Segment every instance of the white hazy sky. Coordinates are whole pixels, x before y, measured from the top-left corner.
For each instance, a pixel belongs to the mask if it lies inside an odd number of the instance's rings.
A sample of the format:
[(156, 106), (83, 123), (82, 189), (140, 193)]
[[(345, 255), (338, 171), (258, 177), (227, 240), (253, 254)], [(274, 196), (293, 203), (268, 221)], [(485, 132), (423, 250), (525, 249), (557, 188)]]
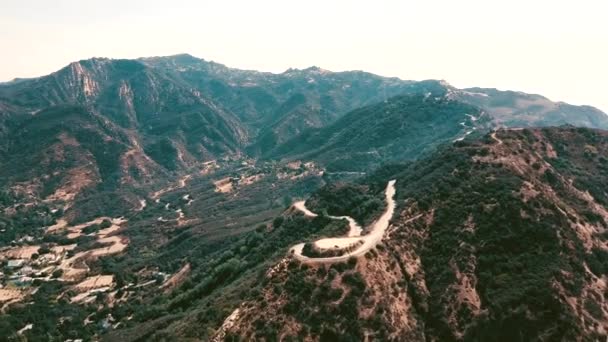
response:
[(280, 72), (290, 67), (304, 68), (313, 65), (336, 71), (357, 69), (405, 79), (444, 79), (458, 87), (480, 86), (540, 93), (554, 100), (593, 105), (608, 112), (608, 0), (377, 0), (369, 1), (347, 0), (271, 0), (213, 0), (0, 0), (0, 80), (45, 75), (73, 61), (93, 57), (129, 58), (173, 54), (185, 52), (234, 67)]

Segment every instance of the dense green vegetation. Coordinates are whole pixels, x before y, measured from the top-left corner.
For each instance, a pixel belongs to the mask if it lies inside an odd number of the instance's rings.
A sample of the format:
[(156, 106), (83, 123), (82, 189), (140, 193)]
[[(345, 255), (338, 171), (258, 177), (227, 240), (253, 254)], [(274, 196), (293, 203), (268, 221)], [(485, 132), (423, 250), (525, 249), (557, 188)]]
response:
[[(604, 176), (591, 177), (601, 169), (605, 137), (591, 134), (565, 150), (557, 141), (569, 141), (581, 135), (578, 131), (545, 130), (541, 140), (529, 131), (500, 133), (499, 137), (506, 142), (504, 153), (522, 159), (530, 169), (528, 174), (516, 174), (508, 165), (489, 162), (475, 162), (474, 158), (494, 158), (493, 139), (460, 142), (416, 163), (387, 166), (352, 184), (338, 183), (326, 185), (312, 196), (308, 204), (321, 215), (313, 219), (297, 214), (277, 217), (272, 222), (245, 233), (219, 240), (206, 239), (189, 226), (167, 232), (167, 241), (160, 253), (105, 258), (98, 266), (103, 271), (115, 274), (120, 284), (139, 281), (136, 270), (155, 264), (162, 269), (177, 270), (187, 261), (192, 265), (192, 272), (175, 290), (167, 294), (151, 291), (150, 296), (129, 301), (110, 312), (116, 317), (134, 316), (124, 327), (110, 334), (111, 339), (134, 335), (152, 339), (208, 336), (238, 304), (248, 300), (256, 302), (270, 287), (276, 295), (287, 294), (291, 299), (281, 309), (281, 314), (293, 317), (306, 327), (295, 338), (311, 335), (331, 339), (348, 334), (352, 340), (360, 338), (364, 328), (374, 327), (381, 337), (388, 333), (382, 310), (369, 321), (358, 321), (354, 315), (360, 308), (366, 287), (359, 274), (351, 270), (355, 262), (335, 265), (324, 271), (291, 264), (287, 279), (269, 281), (266, 274), (276, 261), (282, 258), (290, 245), (322, 236), (342, 235), (346, 229), (345, 222), (327, 218), (323, 214), (350, 215), (364, 222), (383, 209), (368, 203), (378, 202), (388, 179), (397, 179), (398, 203), (414, 204), (422, 212), (434, 209), (432, 222), (425, 238), (402, 229), (396, 231), (384, 247), (397, 254), (404, 248), (412, 248), (421, 257), (428, 294), (404, 278), (405, 288), (414, 300), (417, 318), (425, 322), (423, 334), (442, 340), (455, 340), (453, 323), (448, 317), (455, 317), (467, 340), (491, 339), (516, 340), (521, 336), (575, 336), (581, 333), (576, 318), (550, 288), (557, 281), (570, 296), (580, 296), (585, 280), (583, 262), (597, 275), (608, 274), (603, 265), (608, 258), (603, 250), (597, 248), (587, 251), (553, 202), (542, 195), (523, 201), (520, 192), (524, 181), (541, 183), (551, 187), (561, 199), (586, 219), (602, 224), (568, 188), (563, 178), (573, 178), (573, 184), (587, 184), (591, 187), (603, 186)], [(456, 280), (455, 269), (476, 279), (475, 287), (485, 314), (478, 316), (466, 304), (455, 311), (449, 304), (458, 300), (450, 290)], [(547, 171), (534, 173), (540, 162), (531, 160), (542, 143), (555, 145), (559, 158), (547, 158), (555, 167), (550, 177)], [(256, 337), (272, 339), (282, 328), (262, 318), (254, 323)], [(328, 286), (334, 276), (342, 276), (342, 282), (350, 289), (346, 296), (339, 290)], [(134, 245), (138, 244), (140, 230), (135, 226), (129, 229)], [(577, 158), (587, 158), (589, 165), (586, 170), (577, 169)], [(592, 140), (600, 152), (589, 156), (587, 139)], [(588, 311), (601, 315), (591, 300), (586, 300)], [(160, 203), (148, 210), (164, 210)], [(181, 196), (177, 193), (174, 200), (179, 203)], [(566, 239), (570, 244), (562, 244), (560, 239)], [(142, 215), (158, 215), (144, 211)]]
[[(180, 312), (190, 312), (190, 319), (197, 321), (197, 325), (189, 325), (191, 330), (185, 332), (186, 336), (205, 337), (210, 331), (206, 329), (217, 326), (225, 317), (227, 311), (231, 310), (238, 302), (259, 292), (265, 282), (265, 274), (272, 264), (287, 253), (287, 248), (299, 241), (325, 236), (342, 235), (347, 228), (346, 223), (320, 216), (311, 220), (299, 214), (277, 219), (272, 226), (261, 225), (255, 230), (237, 238), (198, 245), (189, 255), (194, 273), (180, 287), (168, 296), (158, 296), (151, 302), (143, 302), (139, 305), (127, 304), (121, 310), (135, 313), (134, 320), (127, 324), (137, 330), (143, 322), (154, 322), (167, 314), (177, 320)], [(170, 241), (167, 245), (168, 252), (191, 247), (195, 238), (187, 231), (183, 231)], [(156, 332), (154, 336), (171, 336), (172, 330)], [(118, 331), (111, 336), (121, 336), (132, 333), (131, 329), (124, 331)]]
[(62, 211), (51, 212), (51, 208), (47, 205), (43, 204), (38, 204), (31, 206), (21, 204), (17, 204), (22, 198), (14, 193), (6, 192), (0, 192), (0, 212), (5, 214), (0, 216), (0, 247), (9, 245), (14, 241), (26, 236), (39, 237), (43, 235), (43, 231), (39, 228), (53, 224), (57, 218), (61, 217), (63, 213)]
[[(394, 97), (384, 102), (355, 110), (347, 114), (329, 126), (320, 129), (307, 131), (281, 145), (266, 155), (270, 158), (301, 158), (318, 160), (326, 166), (328, 171), (363, 171), (373, 169), (386, 162), (404, 160), (414, 160), (426, 153), (434, 150), (437, 146), (463, 136), (466, 130), (461, 123), (482, 128), (489, 118), (481, 114), (479, 109), (461, 102), (450, 100), (443, 97), (426, 97), (422, 95), (412, 95)], [(469, 115), (473, 115), (480, 120), (473, 122)]]
[[(93, 158), (97, 166), (102, 181), (100, 187), (114, 189), (120, 177), (120, 155), (127, 150), (124, 144), (128, 139), (123, 132), (115, 130), (105, 124), (101, 118), (92, 113), (85, 107), (70, 105), (62, 105), (48, 108), (42, 111), (35, 117), (24, 120), (22, 124), (14, 129), (9, 137), (9, 150), (2, 161), (5, 166), (0, 173), (0, 182), (5, 182), (16, 177), (24, 182), (42, 174), (51, 174), (56, 171), (61, 178), (51, 178), (46, 185), (48, 189), (45, 195), (49, 195), (54, 184), (56, 185), (70, 168), (81, 165)], [(79, 143), (62, 143), (62, 135), (75, 139)], [(49, 148), (54, 144), (62, 145), (61, 149), (57, 148)], [(111, 135), (113, 139), (106, 138)]]
[[(21, 340), (15, 333), (29, 324), (33, 323), (32, 329), (23, 332), (28, 341), (41, 341), (73, 339), (89, 336), (99, 328), (95, 325), (83, 325), (83, 321), (91, 312), (95, 316), (91, 319), (100, 319), (105, 318), (103, 312), (96, 312), (94, 305), (86, 308), (71, 304), (66, 297), (57, 299), (62, 290), (62, 283), (52, 281), (42, 283), (30, 303), (12, 306), (9, 315), (3, 315), (0, 321), (0, 335), (3, 339), (17, 341)], [(65, 317), (59, 325), (54, 317)]]
[[(581, 315), (604, 319), (597, 293), (589, 294), (589, 277), (584, 264), (597, 276), (605, 275), (608, 255), (601, 247), (588, 248), (576, 230), (572, 228), (572, 222), (586, 222), (601, 229), (608, 224), (571, 186), (586, 190), (606, 188), (602, 160), (608, 152), (608, 138), (604, 132), (564, 128), (538, 130), (500, 131), (497, 136), (505, 143), (501, 146), (488, 136), (481, 140), (460, 142), (416, 163), (388, 167), (367, 177), (368, 184), (380, 184), (396, 178), (398, 202), (420, 213), (433, 213), (428, 226), (422, 221), (403, 227), (399, 226), (379, 250), (387, 250), (398, 266), (409, 252), (420, 256), (422, 273), (414, 276), (424, 278), (424, 288), (400, 265), (406, 277), (400, 282), (411, 299), (414, 307), (410, 314), (422, 324), (418, 327), (425, 338), (441, 340), (489, 340), (512, 341), (535, 339), (575, 339), (583, 334), (593, 340), (597, 334), (581, 323)], [(268, 306), (279, 305), (279, 311), (270, 311), (271, 317), (282, 320), (289, 316), (304, 326), (297, 338), (309, 335), (319, 338), (337, 340), (346, 333), (354, 340), (360, 339), (361, 330), (375, 324), (374, 331), (390, 330), (391, 324), (381, 313), (371, 322), (360, 320), (352, 314), (370, 309), (364, 303), (365, 295), (342, 299), (338, 305), (327, 305), (336, 299), (307, 300), (319, 292), (334, 298), (339, 295), (326, 284), (324, 267), (311, 269), (297, 265), (290, 268), (286, 279), (266, 288), (279, 295), (287, 290), (289, 300), (283, 307), (281, 299)], [(253, 328), (242, 332), (270, 340), (285, 331), (281, 324), (268, 324), (269, 320), (261, 316)], [(355, 199), (357, 186), (327, 186), (314, 196), (319, 204), (333, 195), (331, 191), (347, 193)], [(462, 275), (471, 279), (480, 304), (464, 301), (458, 291)], [(574, 311), (563, 296), (581, 299), (585, 312)], [(593, 235), (595, 246), (604, 246), (606, 234)], [(545, 162), (555, 166), (552, 170), (541, 170)], [(357, 204), (340, 197), (338, 203)], [(549, 145), (553, 145), (558, 155), (551, 154)], [(256, 311), (265, 312), (265, 306), (256, 306)], [(603, 197), (598, 193), (597, 202), (602, 203)], [(523, 190), (531, 185), (535, 192)], [(339, 310), (346, 305), (349, 311)]]
[[(274, 290), (274, 298), (285, 294), (290, 300), (276, 314), (282, 314), (294, 317), (298, 321), (304, 323), (304, 327), (295, 335), (288, 337), (295, 340), (303, 339), (308, 336), (318, 336), (324, 341), (354, 341), (363, 339), (362, 324), (358, 317), (358, 302), (365, 294), (367, 285), (358, 273), (352, 271), (356, 263), (352, 262), (314, 269), (293, 262), (289, 266), (289, 276), (286, 280), (274, 279), (270, 283)], [(260, 317), (253, 322), (255, 330), (253, 338), (257, 339), (276, 340), (281, 326), (280, 322), (272, 321), (272, 317), (264, 318)], [(347, 292), (340, 288), (335, 288), (331, 284), (336, 278), (341, 278), (341, 282), (346, 286)]]
[(349, 216), (362, 223), (369, 223), (369, 221), (376, 217), (383, 211), (385, 204), (383, 193), (374, 193), (369, 187), (362, 185), (337, 182), (328, 184), (314, 193), (306, 202), (308, 208), (314, 212), (336, 216)]
[[(454, 266), (462, 272), (472, 272), (477, 279), (477, 290), (488, 313), (469, 323), (465, 340), (519, 340), (521, 336), (534, 337), (546, 336), (575, 338), (580, 332), (573, 312), (551, 289), (555, 281), (559, 282), (571, 296), (580, 296), (585, 276), (583, 260), (590, 259), (597, 274), (604, 274), (601, 260), (606, 260), (604, 255), (598, 251), (586, 255), (581, 241), (564, 216), (550, 199), (540, 196), (524, 201), (519, 193), (523, 180), (534, 181), (534, 175), (517, 175), (507, 165), (470, 162), (472, 155), (489, 155), (483, 144), (463, 142), (427, 160), (413, 165), (397, 176), (398, 195), (402, 198), (413, 198), (423, 210), (434, 208), (434, 220), (429, 229), (430, 235), (426, 240), (418, 242), (425, 273), (426, 283), (430, 292), (428, 298), (417, 298), (421, 302), (428, 301), (428, 309), (420, 309), (427, 324), (425, 333), (443, 340), (455, 339), (447, 317), (451, 314), (446, 306), (444, 294), (454, 281)], [(569, 154), (557, 145), (558, 157), (552, 161), (560, 175), (554, 175), (548, 171), (538, 175), (540, 181), (545, 182), (567, 203), (585, 217), (588, 207), (569, 191), (561, 179), (575, 177), (575, 184), (591, 184), (598, 189), (604, 186), (605, 179), (594, 167), (585, 172), (577, 172), (575, 165), (585, 165), (576, 159), (584, 152), (584, 142), (594, 141), (594, 146), (605, 145), (607, 140), (603, 133), (583, 130), (583, 134), (547, 128), (541, 132), (552, 143), (569, 142)], [(523, 143), (523, 148), (507, 153), (520, 154), (533, 153), (540, 142), (529, 130), (518, 133), (511, 133), (503, 138)], [(464, 309), (456, 315), (462, 321), (470, 320), (472, 312)], [(461, 228), (467, 225), (473, 225), (473, 231)], [(412, 236), (404, 235), (400, 238), (411, 240)], [(561, 243), (562, 239), (570, 242), (567, 246)]]

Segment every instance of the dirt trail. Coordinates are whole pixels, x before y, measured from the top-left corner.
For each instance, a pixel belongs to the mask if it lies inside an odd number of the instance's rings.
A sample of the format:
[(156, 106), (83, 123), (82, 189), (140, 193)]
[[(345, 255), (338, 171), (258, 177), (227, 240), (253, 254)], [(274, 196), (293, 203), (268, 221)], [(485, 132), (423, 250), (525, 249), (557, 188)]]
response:
[(147, 204), (147, 201), (144, 199), (140, 199), (139, 202), (140, 205), (139, 208), (136, 209), (136, 211), (141, 211), (146, 208)]
[(186, 187), (187, 183), (192, 177), (192, 175), (185, 175), (178, 180), (177, 183), (170, 186), (166, 188), (164, 188), (152, 193), (150, 196), (153, 200), (157, 200), (158, 199), (163, 195), (169, 192), (182, 188)]
[(160, 286), (161, 289), (164, 289), (165, 292), (168, 292), (174, 289), (182, 283), (186, 278), (190, 272), (191, 271), (191, 267), (189, 263), (188, 263), (182, 267), (178, 272), (173, 275)]
[(305, 201), (301, 201), (294, 203), (293, 206), (296, 209), (302, 212), (305, 216), (310, 217), (317, 217), (318, 215), (307, 209), (305, 205)]
[[(321, 258), (313, 258), (305, 256), (302, 253), (304, 242), (294, 246), (289, 250), (294, 257), (303, 262), (310, 263), (329, 263), (342, 262), (347, 260), (351, 257), (355, 257), (363, 255), (381, 241), (386, 230), (393, 215), (396, 204), (393, 198), (395, 194), (395, 179), (388, 182), (385, 194), (387, 206), (384, 212), (377, 221), (374, 222), (368, 235), (350, 235), (346, 237), (322, 239), (314, 242), (318, 247), (337, 246), (340, 248), (345, 248), (351, 246), (361, 240), (362, 244), (351, 251), (340, 256)], [(305, 208), (304, 202), (298, 202), (293, 206), (297, 209), (302, 211), (305, 215), (313, 217), (317, 215)], [(345, 217), (333, 217), (336, 218), (343, 218), (350, 219), (349, 224), (354, 219)]]
[(503, 143), (503, 141), (501, 139), (497, 138), (496, 133), (497, 132), (493, 132), (491, 135), (492, 139), (496, 141), (499, 144), (497, 145), (502, 145)]

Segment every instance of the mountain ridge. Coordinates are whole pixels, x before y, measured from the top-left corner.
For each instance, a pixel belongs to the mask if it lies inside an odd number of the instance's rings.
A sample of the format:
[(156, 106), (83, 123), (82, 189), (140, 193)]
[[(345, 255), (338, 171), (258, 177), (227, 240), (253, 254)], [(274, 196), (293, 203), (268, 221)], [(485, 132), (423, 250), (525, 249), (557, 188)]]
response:
[[(7, 146), (20, 135), (20, 122), (42, 120), (38, 113), (52, 107), (77, 105), (99, 118), (95, 123), (113, 128), (104, 135), (126, 144), (121, 156), (113, 156), (114, 160), (124, 160), (122, 170), (118, 167), (111, 173), (137, 187), (155, 181), (157, 174), (161, 180), (172, 173), (179, 174), (201, 163), (220, 158), (233, 158), (246, 155), (256, 158), (273, 156), (288, 159), (316, 156), (326, 142), (309, 138), (322, 132), (340, 131), (339, 136), (348, 136), (356, 116), (375, 115), (372, 110), (366, 114), (364, 108), (392, 108), (390, 102), (399, 96), (410, 96), (423, 109), (425, 99), (446, 100), (479, 108), (466, 111), (487, 113), (493, 123), (482, 128), (574, 124), (578, 126), (608, 128), (608, 116), (590, 107), (580, 107), (551, 102), (542, 96), (482, 88), (458, 89), (441, 80), (410, 81), (384, 77), (361, 71), (332, 72), (316, 67), (289, 69), (281, 73), (274, 73), (235, 69), (186, 54), (132, 59), (95, 58), (74, 62), (49, 75), (0, 85), (0, 139), (4, 139), (4, 164), (10, 166)], [(470, 134), (478, 123), (467, 120), (438, 120), (431, 116), (424, 118), (430, 126), (417, 128), (427, 130), (435, 125), (453, 133), (441, 136), (444, 142), (462, 138), (463, 133)], [(339, 151), (348, 152), (353, 142), (347, 139), (333, 143), (334, 151), (321, 158), (327, 164)], [(385, 160), (381, 155), (361, 162), (356, 171), (377, 166)], [(379, 135), (379, 125), (369, 118), (361, 128), (366, 129), (369, 136)], [(349, 164), (360, 162), (344, 160), (338, 169), (349, 171)], [(368, 150), (358, 149), (351, 159), (365, 156)], [(395, 115), (392, 121), (411, 120), (406, 116)], [(148, 175), (146, 182), (128, 174)], [(390, 149), (388, 140), (384, 139), (386, 146), (375, 146), (380, 149)], [(391, 129), (391, 122), (384, 118), (385, 129)], [(402, 137), (418, 133), (405, 130)], [(419, 154), (413, 153), (407, 158), (416, 158)], [(307, 151), (299, 145), (309, 146)], [(339, 158), (332, 163), (340, 164)]]
[(517, 130), (500, 130), (476, 139), (461, 141), (417, 162), (388, 170), (376, 182), (381, 184), (388, 179), (396, 179), (398, 208), (380, 245), (363, 257), (329, 265), (300, 262), (288, 254), (264, 279), (265, 287), (250, 300), (241, 303), (218, 330), (218, 334), (227, 338), (262, 339), (359, 340), (370, 336), (382, 340), (429, 340), (466, 341), (485, 340), (570, 339), (594, 340), (606, 337), (606, 244), (604, 230), (608, 226), (607, 195), (602, 190), (607, 180), (602, 174), (607, 164), (608, 132), (583, 128), (561, 127)]
[[(280, 72), (263, 71), (252, 69), (244, 69), (237, 67), (230, 67), (224, 64), (196, 56), (186, 52), (169, 55), (151, 56), (146, 57), (128, 58), (94, 57), (87, 58), (72, 62), (58, 70), (69, 66), (70, 64), (95, 60), (130, 60), (139, 61), (145, 64), (149, 62), (157, 61), (161, 62), (171, 60), (195, 62), (193, 63), (203, 62), (218, 66), (220, 68), (233, 71), (273, 75), (277, 75), (286, 74), (292, 72), (321, 71), (327, 73), (363, 73), (389, 79), (394, 79), (409, 82), (415, 82), (434, 81), (455, 89), (449, 82), (443, 79), (409, 80), (394, 76), (384, 76), (360, 69), (356, 69), (340, 71), (331, 71), (315, 65), (303, 68), (289, 68)], [(501, 89), (494, 87), (487, 87), (476, 86), (472, 87), (459, 88), (465, 91), (485, 90), (495, 92), (512, 93), (523, 95), (540, 96), (552, 102), (563, 104), (570, 104), (566, 101), (560, 100), (554, 101), (549, 99), (538, 93), (530, 93), (509, 89)], [(49, 74), (29, 77), (16, 77), (10, 80), (0, 82), (0, 85), (8, 85), (15, 83), (26, 81), (30, 81), (47, 76), (55, 72)], [(588, 107), (603, 112), (602, 110), (592, 105), (584, 104), (582, 105), (575, 105), (581, 107)]]

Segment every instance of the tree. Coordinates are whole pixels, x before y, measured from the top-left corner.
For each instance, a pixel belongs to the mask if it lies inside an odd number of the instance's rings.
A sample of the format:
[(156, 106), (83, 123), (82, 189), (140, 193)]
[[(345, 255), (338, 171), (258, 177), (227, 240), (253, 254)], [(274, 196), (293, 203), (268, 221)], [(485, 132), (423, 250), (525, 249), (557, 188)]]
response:
[(39, 255), (44, 254), (46, 254), (50, 252), (50, 248), (48, 246), (44, 245), (42, 246), (38, 249), (38, 253)]
[(278, 217), (274, 219), (273, 223), (273, 227), (275, 228), (279, 228), (283, 223), (284, 221), (284, 217), (282, 216), (278, 216)]
[(101, 222), (100, 227), (101, 229), (108, 228), (112, 225), (111, 221), (107, 219), (105, 219)]

